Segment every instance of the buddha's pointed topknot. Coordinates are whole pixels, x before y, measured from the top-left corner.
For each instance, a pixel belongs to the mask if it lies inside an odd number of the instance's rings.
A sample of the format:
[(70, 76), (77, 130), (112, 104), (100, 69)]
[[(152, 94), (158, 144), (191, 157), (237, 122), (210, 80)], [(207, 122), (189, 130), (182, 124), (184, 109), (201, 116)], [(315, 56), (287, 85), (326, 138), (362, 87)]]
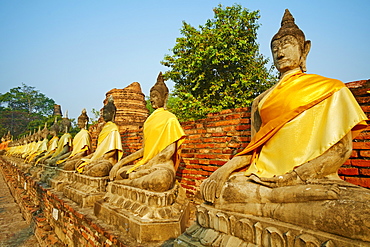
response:
[(163, 72), (160, 72), (157, 78), (157, 82), (155, 84), (150, 90), (151, 91), (156, 90), (162, 94), (160, 95), (164, 95), (169, 92), (169, 91), (164, 81), (165, 81), (163, 76), (162, 73)]
[(296, 25), (294, 17), (292, 15), (288, 9), (286, 9), (283, 17), (281, 22), (281, 26), (277, 33), (272, 37), (271, 43), (275, 40), (277, 40), (287, 35), (291, 35), (297, 39), (301, 47), (301, 49), (303, 49), (305, 40), (305, 36), (302, 30)]
[(294, 18), (288, 9), (285, 9), (285, 12), (281, 22), (281, 26), (294, 24), (295, 26), (295, 20)]

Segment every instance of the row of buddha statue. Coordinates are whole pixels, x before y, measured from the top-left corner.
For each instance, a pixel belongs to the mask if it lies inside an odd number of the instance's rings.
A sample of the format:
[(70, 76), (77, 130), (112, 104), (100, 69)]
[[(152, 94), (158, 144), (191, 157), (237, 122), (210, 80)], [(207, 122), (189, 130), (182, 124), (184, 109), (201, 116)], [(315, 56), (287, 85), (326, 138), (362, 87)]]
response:
[[(368, 223), (370, 209), (367, 202), (370, 198), (370, 193), (365, 189), (354, 186), (341, 180), (338, 176), (338, 170), (351, 154), (352, 148), (352, 139), (367, 127), (366, 116), (345, 84), (339, 81), (312, 74), (306, 74), (306, 59), (312, 45), (295, 23), (293, 16), (286, 10), (279, 30), (271, 40), (271, 49), (275, 66), (280, 73), (280, 79), (278, 83), (255, 99), (251, 107), (252, 125), (252, 139), (246, 148), (218, 169), (200, 185), (200, 193), (204, 202), (197, 210), (197, 221), (179, 239), (176, 246), (220, 246), (246, 246), (250, 242), (257, 246), (275, 246), (270, 238), (270, 245), (261, 244), (261, 237), (251, 237), (261, 224), (253, 223), (248, 234), (240, 233), (248, 228), (243, 227), (258, 218), (261, 222), (268, 218), (275, 222), (282, 222), (283, 229), (288, 229), (290, 224), (301, 227), (297, 236), (306, 230), (322, 232), (316, 236), (324, 242), (325, 236), (340, 243), (346, 243), (347, 239), (364, 243), (370, 243), (370, 227)], [(86, 127), (89, 118), (84, 111), (78, 119), (78, 126), (82, 129), (72, 140), (68, 132), (70, 124), (65, 117), (61, 124), (64, 134), (58, 141), (56, 136), (59, 129), (56, 122), (48, 131), (45, 127), (27, 140), (27, 145), (11, 147), (6, 154), (24, 158), (25, 162), (55, 166), (90, 177), (107, 177), (123, 188), (135, 188), (135, 193), (139, 190), (163, 193), (173, 189), (176, 183), (176, 171), (180, 161), (179, 150), (185, 134), (176, 117), (165, 109), (169, 91), (160, 72), (155, 85), (150, 89), (150, 102), (155, 110), (145, 121), (143, 129), (144, 139), (143, 148), (123, 158), (122, 145), (118, 128), (114, 122), (116, 108), (111, 96), (102, 111), (105, 124), (98, 137), (98, 143), (95, 152), (91, 152), (91, 140)], [(290, 242), (289, 233), (279, 235), (279, 239), (284, 243)], [(109, 191), (113, 204), (120, 200), (115, 199), (113, 188)], [(230, 241), (240, 241), (247, 243), (244, 245), (232, 245)], [(45, 139), (48, 132), (54, 136), (48, 143)], [(137, 213), (144, 218), (148, 215), (143, 210)], [(298, 243), (290, 245), (286, 244), (276, 246), (302, 246)], [(235, 230), (239, 225), (243, 226), (242, 230)], [(33, 147), (30, 143), (41, 143)], [(143, 198), (135, 194), (134, 199)], [(132, 201), (123, 204), (133, 204)], [(267, 227), (268, 231), (274, 231)]]
[[(88, 119), (85, 108), (78, 118), (77, 126), (81, 129), (73, 139), (70, 133), (71, 123), (67, 115), (58, 123), (56, 117), (54, 123), (48, 130), (46, 124), (43, 129), (17, 141), (11, 142), (6, 155), (22, 158), (24, 162), (35, 165), (42, 164), (57, 167), (69, 171), (76, 171), (81, 174), (93, 177), (102, 177), (109, 176), (111, 180), (122, 180), (128, 185), (154, 191), (167, 191), (174, 185), (176, 169), (179, 163), (179, 158), (177, 153), (185, 135), (175, 115), (165, 109), (169, 91), (164, 82), (162, 73), (160, 73), (155, 84), (150, 91), (151, 104), (155, 110), (144, 123), (144, 141), (143, 148), (132, 154), (123, 158), (123, 153), (121, 139), (118, 127), (114, 122), (117, 109), (112, 96), (108, 98), (107, 104), (103, 106), (102, 116), (105, 123), (99, 135), (96, 150), (92, 153), (91, 136), (87, 129)], [(133, 166), (132, 163), (139, 158), (143, 158)], [(49, 135), (53, 136), (50, 140), (46, 139)], [(60, 131), (64, 134), (57, 138)]]

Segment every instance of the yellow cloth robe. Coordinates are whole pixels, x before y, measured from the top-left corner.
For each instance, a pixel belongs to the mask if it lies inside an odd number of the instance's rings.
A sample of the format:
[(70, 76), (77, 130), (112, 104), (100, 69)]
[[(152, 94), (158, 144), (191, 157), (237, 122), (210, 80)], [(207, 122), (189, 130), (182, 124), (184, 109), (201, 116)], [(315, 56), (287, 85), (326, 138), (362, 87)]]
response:
[(83, 152), (87, 150), (91, 151), (92, 147), (91, 146), (91, 136), (88, 130), (84, 129), (81, 129), (75, 136), (73, 139), (72, 145), (73, 149), (70, 155), (67, 159), (57, 161), (56, 164), (58, 164), (62, 163), (68, 159), (69, 158), (71, 158), (77, 154)]
[[(152, 113), (147, 119), (144, 124), (144, 151), (143, 158), (138, 162), (131, 168), (126, 172), (129, 173), (147, 162), (171, 144), (177, 141), (177, 149), (179, 148), (183, 141), (185, 134), (176, 116), (163, 108), (159, 108)], [(175, 165), (175, 169), (177, 168), (179, 159), (176, 157)]]
[(27, 156), (25, 160), (25, 162), (27, 162), (32, 158), (30, 157), (34, 157), (34, 154), (37, 153), (38, 150), (40, 145), (41, 145), (42, 141), (38, 141), (33, 147), (31, 151), (27, 154)]
[(42, 153), (42, 152), (47, 151), (48, 145), (48, 139), (46, 138), (44, 138), (44, 141), (43, 139), (38, 147), (38, 150), (34, 153), (28, 157), (28, 162), (32, 161), (35, 157)]
[(48, 155), (53, 154), (55, 151), (57, 147), (59, 138), (56, 136), (53, 137), (53, 138), (49, 140), (48, 144), (48, 148), (44, 156), (43, 157), (40, 157), (36, 162), (37, 165), (41, 159), (45, 156)]
[(351, 93), (342, 82), (320, 76), (297, 72), (284, 77), (274, 89), (258, 104), (262, 122), (261, 128), (252, 139), (251, 143), (239, 155), (254, 152), (258, 154), (246, 172), (246, 175), (255, 174), (261, 177), (271, 177), (275, 175), (281, 175), (292, 170), (296, 167), (319, 156), (344, 137), (349, 131), (353, 130), (353, 138), (363, 129), (367, 126), (366, 122), (367, 118)]
[(53, 158), (60, 154), (63, 150), (65, 145), (68, 145), (70, 148), (72, 145), (72, 137), (70, 133), (64, 133), (60, 138), (57, 145), (57, 148), (52, 156), (52, 158)]
[(84, 158), (80, 160), (86, 161), (80, 165), (77, 169), (78, 172), (82, 173), (85, 166), (93, 161), (94, 161), (100, 158), (105, 154), (110, 151), (114, 150), (118, 150), (118, 160), (120, 160), (123, 154), (121, 139), (120, 135), (119, 130), (116, 124), (110, 121), (104, 125), (104, 126), (99, 135), (98, 140), (97, 148), (94, 153), (92, 157), (90, 159)]

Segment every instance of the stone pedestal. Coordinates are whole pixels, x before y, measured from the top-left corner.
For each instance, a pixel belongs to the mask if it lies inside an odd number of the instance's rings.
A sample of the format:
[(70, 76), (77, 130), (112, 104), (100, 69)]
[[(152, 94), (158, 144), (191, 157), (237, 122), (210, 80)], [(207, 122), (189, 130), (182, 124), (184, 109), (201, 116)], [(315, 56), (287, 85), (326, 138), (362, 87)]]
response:
[(132, 236), (140, 243), (144, 242), (161, 241), (179, 236), (185, 229), (185, 225), (188, 220), (189, 216), (188, 202), (184, 191), (179, 184), (176, 184), (173, 189), (165, 192), (156, 192), (148, 191), (123, 185), (118, 182), (110, 182), (108, 186), (106, 195), (103, 199), (96, 202), (94, 206), (94, 212), (97, 217), (107, 223), (116, 226), (120, 230), (128, 233)]
[(64, 196), (70, 199), (78, 204), (81, 208), (93, 206), (96, 201), (104, 197), (106, 191), (106, 187), (110, 177), (94, 177), (88, 176), (81, 174), (76, 173), (72, 173), (72, 176), (70, 176), (70, 183), (63, 187), (63, 192)]
[(265, 217), (259, 217), (251, 215), (232, 212), (217, 209), (209, 205), (203, 204), (197, 207), (197, 221), (180, 236), (175, 240), (174, 247), (224, 246), (256, 247), (273, 246), (291, 247), (302, 246), (319, 246), (335, 247), (344, 246), (349, 247), (370, 246), (370, 242), (356, 240), (316, 230), (311, 230), (306, 228)]
[(69, 171), (58, 168), (56, 168), (55, 175), (54, 177), (49, 179), (48, 181), (48, 185), (52, 188), (56, 190), (61, 192), (63, 191), (63, 187), (71, 182), (71, 178), (75, 172), (76, 171)]

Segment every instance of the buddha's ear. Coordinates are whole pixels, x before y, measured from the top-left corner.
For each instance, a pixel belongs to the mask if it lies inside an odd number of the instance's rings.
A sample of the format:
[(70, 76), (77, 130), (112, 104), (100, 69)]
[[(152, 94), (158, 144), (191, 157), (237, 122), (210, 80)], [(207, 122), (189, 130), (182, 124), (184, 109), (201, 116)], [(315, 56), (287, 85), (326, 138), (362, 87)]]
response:
[(308, 40), (304, 42), (304, 45), (301, 58), (300, 65), (302, 72), (306, 72), (307, 71), (306, 64), (307, 57), (311, 47), (311, 42), (312, 41)]

